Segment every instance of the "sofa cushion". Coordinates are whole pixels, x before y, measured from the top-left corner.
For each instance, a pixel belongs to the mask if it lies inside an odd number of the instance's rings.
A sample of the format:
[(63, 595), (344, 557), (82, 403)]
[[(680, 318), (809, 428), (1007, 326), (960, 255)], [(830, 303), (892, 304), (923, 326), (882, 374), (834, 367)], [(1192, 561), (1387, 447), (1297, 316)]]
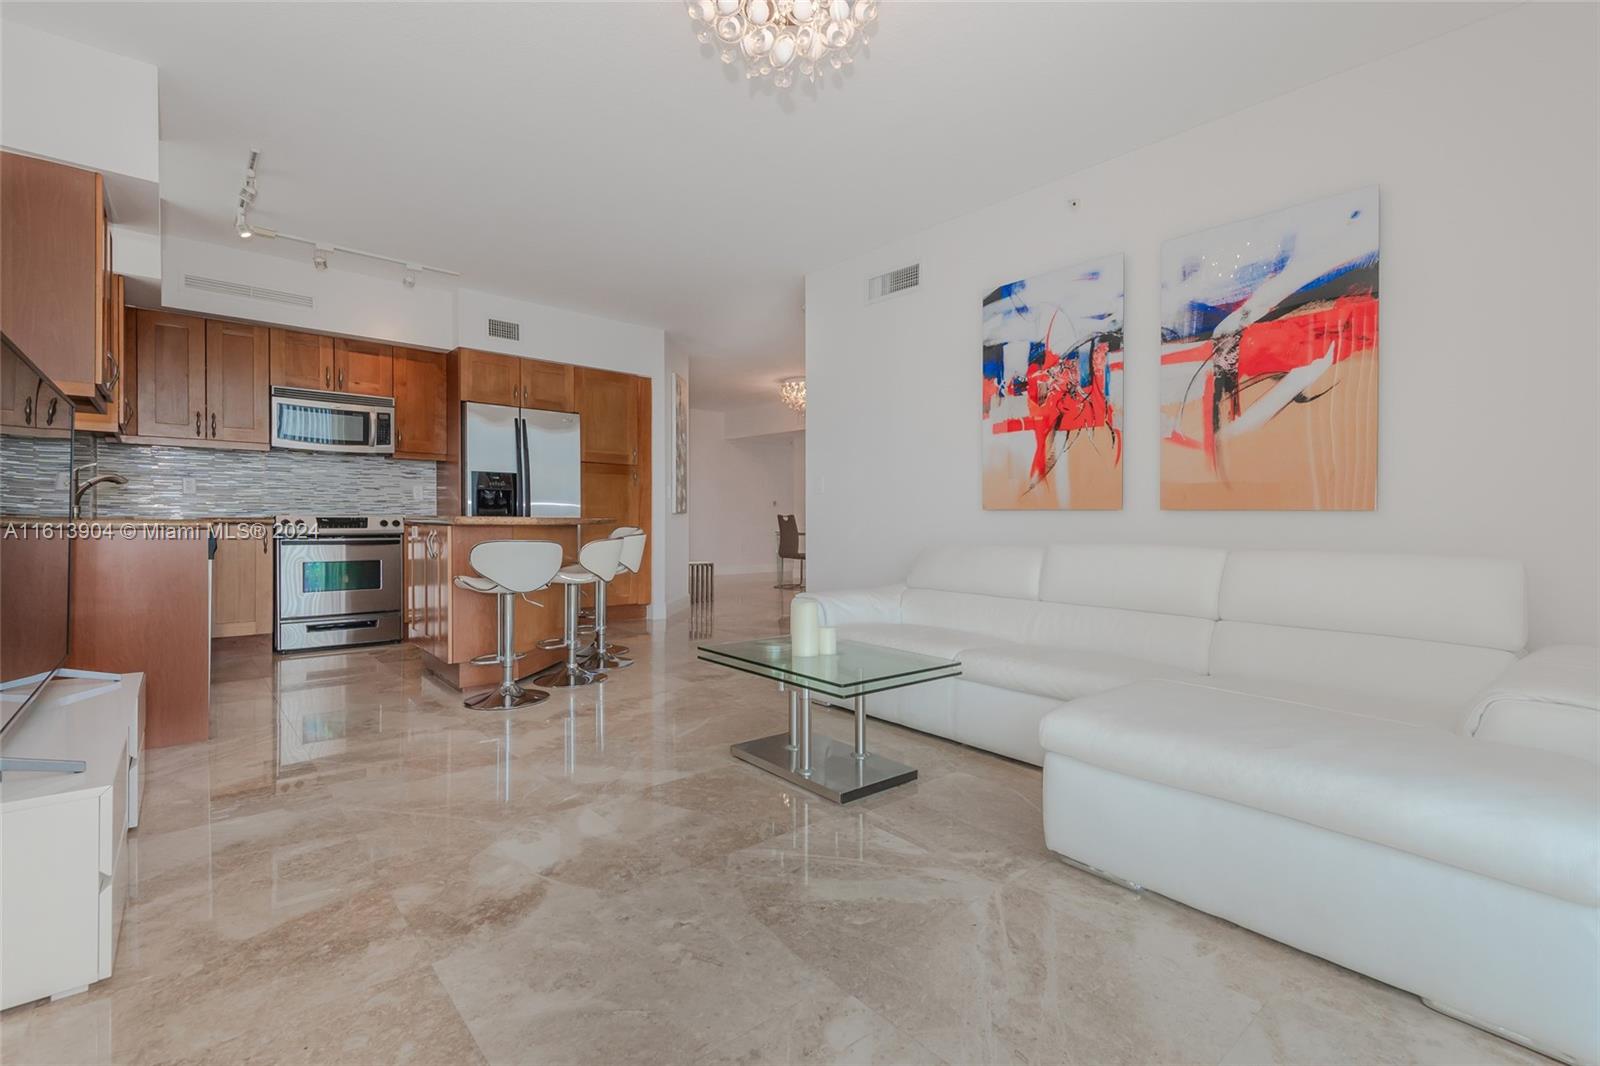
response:
[(1372, 634), (1223, 620), (1216, 624), (1210, 652), (1210, 674), (1272, 679), (1367, 694), (1384, 702), (1394, 700), (1459, 710), (1469, 698), (1515, 660), (1513, 653), (1493, 648)]
[(1145, 681), (1074, 700), (1046, 716), (1040, 727), (1043, 748), (1108, 770), (1273, 813), (1589, 906), (1600, 904), (1600, 777), (1586, 761), (1553, 753), (1481, 743), (1447, 731), (1178, 682)]
[(926, 548), (919, 556), (905, 582), (909, 588), (971, 593), (1014, 599), (1036, 600), (1044, 549), (1037, 545), (952, 545)]
[(886, 623), (858, 623), (837, 626), (838, 639), (867, 643), (904, 651), (958, 660), (965, 649), (991, 643), (993, 638), (985, 634), (949, 628), (908, 624)]
[(1217, 618), (1221, 577), (1227, 553), (1221, 549), (1151, 545), (1067, 544), (1046, 546), (1038, 594), (1041, 601), (1213, 619)]
[(1476, 696), (1462, 725), (1463, 732), (1480, 740), (1561, 752), (1600, 763), (1600, 652), (1593, 646), (1561, 645), (1540, 649), (1513, 664)]
[(1525, 646), (1527, 632), (1523, 566), (1514, 560), (1419, 555), (1297, 551), (1230, 551), (1222, 576), (1219, 618), (1230, 621), (1386, 636), (1476, 646), (1518, 653)]
[(965, 680), (1064, 701), (1149, 678), (1179, 678), (1190, 676), (1189, 671), (1132, 657), (1038, 645), (1005, 645), (967, 648), (961, 655)]
[(1377, 695), (1296, 680), (1222, 674), (1192, 678), (1186, 683), (1214, 690), (1248, 696), (1257, 696), (1360, 716), (1435, 728), (1449, 732), (1459, 732), (1460, 707), (1456, 704), (1405, 699), (1391, 695)]

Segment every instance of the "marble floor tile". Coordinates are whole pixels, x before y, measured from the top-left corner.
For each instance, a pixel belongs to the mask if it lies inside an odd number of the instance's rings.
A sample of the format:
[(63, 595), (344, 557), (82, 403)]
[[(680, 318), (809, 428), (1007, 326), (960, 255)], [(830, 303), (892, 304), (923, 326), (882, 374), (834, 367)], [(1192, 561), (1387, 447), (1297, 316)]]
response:
[[(1043, 845), (1040, 770), (881, 721), (868, 727), (871, 746), (920, 770), (917, 782), (840, 808), (731, 757), (728, 745), (784, 729), (788, 703), (772, 684), (696, 660), (695, 642), (783, 632), (790, 596), (753, 577), (721, 580), (716, 605), (660, 623), (613, 626), (637, 661), (599, 686), (565, 691), (509, 714), (470, 710), (404, 646), (275, 659), (265, 637), (216, 642), (210, 741), (149, 752), (141, 827), (129, 837), (131, 884), (113, 977), (79, 995), (0, 1013), (0, 1062), (11, 1063), (999, 1063), (1534, 1063), (1537, 1056), (1426, 1009), (1416, 998), (1157, 896), (1138, 896), (1061, 864)], [(848, 740), (851, 715), (818, 707), (816, 731)]]

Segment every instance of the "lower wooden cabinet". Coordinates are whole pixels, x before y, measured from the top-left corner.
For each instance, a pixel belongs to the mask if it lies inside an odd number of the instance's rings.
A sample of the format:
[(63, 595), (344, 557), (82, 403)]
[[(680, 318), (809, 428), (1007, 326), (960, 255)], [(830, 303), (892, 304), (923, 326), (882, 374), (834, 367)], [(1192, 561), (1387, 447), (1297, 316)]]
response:
[(405, 539), (405, 639), (442, 663), (451, 661), (451, 599), (453, 588), (451, 573), (451, 527), (442, 525), (408, 525)]
[(228, 637), (267, 634), (272, 630), (274, 597), (272, 544), (271, 537), (250, 535), (261, 530), (267, 523), (228, 523), (221, 531), (212, 570), (212, 637)]

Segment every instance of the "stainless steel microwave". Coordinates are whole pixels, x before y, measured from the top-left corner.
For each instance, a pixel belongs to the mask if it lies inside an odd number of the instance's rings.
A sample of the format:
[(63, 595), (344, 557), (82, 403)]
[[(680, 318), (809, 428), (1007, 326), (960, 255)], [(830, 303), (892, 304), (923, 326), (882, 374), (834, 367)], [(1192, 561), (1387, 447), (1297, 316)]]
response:
[(364, 454), (392, 454), (394, 450), (394, 400), (390, 398), (327, 392), (275, 386), (271, 391), (272, 447), (310, 451)]

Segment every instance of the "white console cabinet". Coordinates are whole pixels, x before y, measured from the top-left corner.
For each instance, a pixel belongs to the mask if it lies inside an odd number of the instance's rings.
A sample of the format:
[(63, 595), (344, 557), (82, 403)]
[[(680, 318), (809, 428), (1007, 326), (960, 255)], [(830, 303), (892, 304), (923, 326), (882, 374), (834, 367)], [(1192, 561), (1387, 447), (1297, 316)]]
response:
[(143, 766), (144, 674), (134, 673), (113, 682), (76, 678), (54, 680), (0, 741), (0, 753), (9, 757), (84, 760), (87, 768), (81, 773), (6, 772), (0, 779), (0, 1009), (46, 997), (66, 996), (110, 975), (128, 886), (127, 831), (137, 824)]

